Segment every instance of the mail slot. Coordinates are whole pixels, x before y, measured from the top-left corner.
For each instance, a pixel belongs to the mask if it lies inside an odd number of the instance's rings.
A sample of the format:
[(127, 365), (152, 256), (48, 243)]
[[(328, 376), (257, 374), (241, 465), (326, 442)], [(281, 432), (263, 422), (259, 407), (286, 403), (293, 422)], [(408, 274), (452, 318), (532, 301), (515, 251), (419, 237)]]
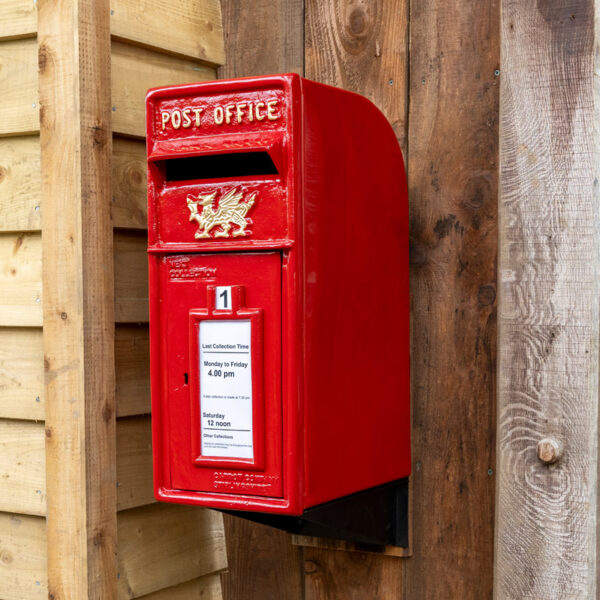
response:
[(202, 505), (228, 511), (296, 532), (401, 545), (404, 533), (389, 525), (405, 508), (410, 462), (408, 220), (406, 181), (402, 156), (391, 126), (373, 104), (361, 96), (289, 74), (151, 89), (147, 97), (151, 378), (155, 494), (158, 500)]

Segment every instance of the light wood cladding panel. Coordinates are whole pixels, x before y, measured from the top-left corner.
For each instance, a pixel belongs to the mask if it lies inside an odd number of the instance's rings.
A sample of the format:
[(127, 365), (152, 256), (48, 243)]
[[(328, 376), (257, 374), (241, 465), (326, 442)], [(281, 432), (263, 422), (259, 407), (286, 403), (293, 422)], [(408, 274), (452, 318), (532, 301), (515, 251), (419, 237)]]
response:
[(146, 0), (142, 3), (138, 0), (111, 0), (111, 34), (132, 43), (186, 56), (219, 65), (224, 63), (224, 48), (220, 4), (219, 0)]
[(117, 510), (128, 509), (155, 502), (153, 493), (152, 472), (152, 453), (151, 422), (149, 417), (135, 417), (117, 420)]
[[(41, 174), (39, 137), (35, 136), (0, 138), (0, 231), (32, 231), (41, 229), (40, 215), (41, 211)], [(0, 98), (0, 108), (2, 102)]]
[(47, 576), (46, 537), (46, 524), (44, 519), (40, 517), (0, 512), (0, 599), (5, 600), (48, 600)]
[(0, 40), (15, 39), (35, 36), (37, 29), (37, 0), (3, 0), (0, 3)]
[(38, 328), (8, 327), (0, 327), (0, 418), (25, 419), (43, 421), (45, 417), (44, 396), (43, 347), (42, 329)]
[(42, 326), (42, 247), (41, 236), (36, 233), (0, 233), (0, 326)]
[(146, 507), (120, 512), (118, 516), (118, 586), (120, 599), (137, 598), (222, 569), (226, 567), (226, 557), (221, 514), (216, 511), (194, 507), (163, 504), (155, 504)]
[(0, 96), (0, 136), (35, 133), (39, 130), (38, 67), (37, 39), (28, 39), (0, 42), (0, 88), (3, 92)]
[[(145, 97), (148, 89), (154, 87), (212, 80), (216, 78), (216, 68), (194, 61), (170, 56), (119, 42), (113, 42), (111, 71), (112, 83), (112, 128), (114, 132), (127, 135), (141, 137), (145, 137)], [(164, 23), (165, 29), (168, 29), (168, 24)]]
[(141, 597), (140, 600), (222, 600), (221, 577), (219, 573), (215, 573), (172, 587)]
[(150, 413), (150, 380), (149, 357), (149, 334), (147, 325), (137, 325), (117, 324), (115, 331), (115, 357), (117, 412), (118, 417), (141, 414)]
[(112, 177), (112, 210), (113, 226), (120, 228), (147, 229), (147, 179), (146, 150), (144, 142), (115, 137), (113, 142)]
[(44, 516), (46, 512), (45, 455), (45, 432), (43, 423), (0, 419), (0, 511), (7, 512), (24, 513), (33, 515)]
[(146, 232), (120, 231), (115, 231), (114, 238), (115, 305), (115, 321), (120, 323), (148, 322), (148, 276), (147, 241)]

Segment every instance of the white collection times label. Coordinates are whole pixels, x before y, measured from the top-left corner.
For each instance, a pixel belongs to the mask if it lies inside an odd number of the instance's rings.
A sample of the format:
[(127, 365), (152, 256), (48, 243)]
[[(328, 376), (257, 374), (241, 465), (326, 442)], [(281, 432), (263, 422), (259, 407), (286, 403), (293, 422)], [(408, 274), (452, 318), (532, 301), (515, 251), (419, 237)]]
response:
[(201, 448), (202, 456), (253, 459), (252, 388), (251, 351), (251, 324), (249, 320), (202, 320), (199, 329), (200, 367)]

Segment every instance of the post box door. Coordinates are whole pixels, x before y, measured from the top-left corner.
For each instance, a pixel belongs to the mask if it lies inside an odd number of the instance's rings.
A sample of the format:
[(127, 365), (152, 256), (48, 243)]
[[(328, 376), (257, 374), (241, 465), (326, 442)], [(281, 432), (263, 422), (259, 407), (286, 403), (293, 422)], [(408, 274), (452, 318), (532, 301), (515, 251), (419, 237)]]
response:
[(281, 254), (277, 252), (171, 255), (161, 258), (159, 266), (162, 363), (165, 367), (163, 394), (168, 422), (168, 438), (172, 488), (215, 493), (282, 497), (281, 320)]

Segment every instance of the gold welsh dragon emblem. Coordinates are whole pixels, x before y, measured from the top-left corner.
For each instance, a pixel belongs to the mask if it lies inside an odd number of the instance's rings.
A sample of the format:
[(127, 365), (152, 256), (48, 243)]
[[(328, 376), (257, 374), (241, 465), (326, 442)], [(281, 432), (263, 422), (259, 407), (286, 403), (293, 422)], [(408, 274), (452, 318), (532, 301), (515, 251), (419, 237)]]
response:
[[(199, 194), (196, 198), (192, 195), (187, 195), (187, 205), (190, 211), (190, 221), (196, 221), (199, 227), (195, 235), (195, 239), (207, 238), (211, 237), (210, 233), (213, 228), (220, 226), (220, 230), (214, 232), (214, 237), (236, 237), (248, 235), (252, 231), (247, 231), (246, 227), (253, 222), (245, 216), (255, 203), (258, 192), (251, 193), (242, 201), (244, 194), (235, 187), (224, 193), (218, 201), (217, 208), (212, 208), (218, 191), (205, 195)], [(239, 227), (230, 234), (232, 224)], [(197, 210), (202, 207), (201, 211)]]

